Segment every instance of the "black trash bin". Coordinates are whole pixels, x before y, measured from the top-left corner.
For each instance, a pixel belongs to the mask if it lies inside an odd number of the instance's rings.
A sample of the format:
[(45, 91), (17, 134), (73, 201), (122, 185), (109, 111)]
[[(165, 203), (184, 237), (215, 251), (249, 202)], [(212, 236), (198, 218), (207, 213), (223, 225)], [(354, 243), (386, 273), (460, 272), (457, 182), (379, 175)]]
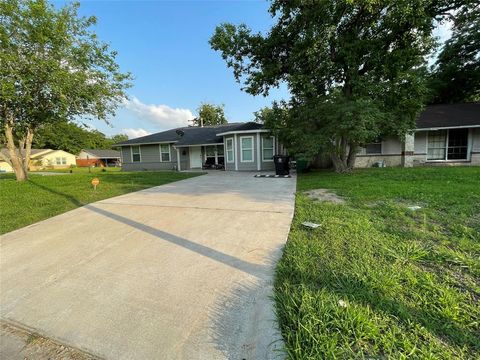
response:
[(289, 175), (290, 168), (289, 165), (289, 156), (283, 155), (275, 155), (274, 158), (273, 156), (275, 165), (276, 175)]

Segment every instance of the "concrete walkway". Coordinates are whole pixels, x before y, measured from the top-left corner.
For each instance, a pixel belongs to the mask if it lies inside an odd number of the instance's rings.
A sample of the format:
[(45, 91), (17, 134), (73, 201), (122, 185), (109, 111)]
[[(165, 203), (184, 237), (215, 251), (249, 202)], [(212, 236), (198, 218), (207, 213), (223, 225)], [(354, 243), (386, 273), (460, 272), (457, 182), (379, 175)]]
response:
[[(295, 179), (254, 178), (252, 173), (215, 172), (206, 175), (97, 202), (2, 236), (0, 262), (1, 318), (10, 326), (17, 326), (88, 354), (108, 359), (267, 359), (282, 357), (280, 335), (276, 327), (271, 300), (273, 267), (286, 240), (294, 208)], [(23, 359), (22, 354), (12, 352), (11, 334), (3, 337), (2, 348), (10, 348), (9, 359)]]

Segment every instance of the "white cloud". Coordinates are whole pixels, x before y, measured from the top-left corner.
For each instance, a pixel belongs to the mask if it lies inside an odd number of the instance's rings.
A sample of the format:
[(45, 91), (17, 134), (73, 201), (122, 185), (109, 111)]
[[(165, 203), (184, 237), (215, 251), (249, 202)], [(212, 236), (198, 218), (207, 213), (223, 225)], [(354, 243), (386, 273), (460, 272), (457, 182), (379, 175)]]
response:
[(125, 108), (138, 116), (141, 120), (145, 119), (152, 123), (160, 130), (186, 126), (188, 125), (188, 121), (194, 118), (193, 113), (188, 109), (176, 108), (172, 108), (167, 105), (159, 104), (143, 104), (138, 98), (133, 97), (125, 102)]
[(151, 133), (141, 128), (136, 129), (132, 128), (125, 128), (127, 129), (122, 129), (121, 133), (126, 134), (130, 140), (131, 139), (136, 138), (148, 135)]

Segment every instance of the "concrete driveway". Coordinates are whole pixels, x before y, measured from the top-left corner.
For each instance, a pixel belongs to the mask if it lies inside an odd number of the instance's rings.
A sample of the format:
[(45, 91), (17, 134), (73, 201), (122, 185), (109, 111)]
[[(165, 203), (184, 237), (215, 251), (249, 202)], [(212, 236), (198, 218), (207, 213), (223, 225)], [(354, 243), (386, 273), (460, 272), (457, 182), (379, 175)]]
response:
[[(5, 324), (36, 333), (55, 342), (101, 358), (112, 359), (267, 359), (282, 357), (278, 351), (282, 346), (270, 299), (275, 262), (279, 257), (287, 237), (294, 209), (295, 179), (254, 178), (252, 173), (214, 172), (206, 175), (97, 202), (2, 236), (1, 243), (1, 316)], [(2, 346), (11, 358), (23, 356), (15, 351), (11, 334), (4, 333)]]

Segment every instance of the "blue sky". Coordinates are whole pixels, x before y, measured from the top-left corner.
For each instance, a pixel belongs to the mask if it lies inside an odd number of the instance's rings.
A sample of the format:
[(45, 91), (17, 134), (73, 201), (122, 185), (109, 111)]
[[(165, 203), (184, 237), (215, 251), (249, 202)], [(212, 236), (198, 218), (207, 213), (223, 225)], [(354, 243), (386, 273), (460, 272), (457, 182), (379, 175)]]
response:
[[(237, 24), (244, 22), (256, 30), (266, 30), (273, 23), (267, 11), (268, 3), (262, 0), (254, 1), (81, 1), (80, 14), (85, 15), (96, 15), (98, 22), (94, 29), (100, 39), (111, 44), (112, 49), (118, 50), (118, 62), (124, 71), (130, 71), (134, 76), (134, 86), (128, 90), (131, 99), (126, 108), (120, 108), (109, 126), (98, 121), (88, 122), (93, 127), (109, 135), (120, 133), (126, 133), (130, 136), (150, 133), (186, 124), (186, 121), (196, 115), (196, 110), (201, 102), (206, 102), (225, 105), (226, 116), (229, 121), (245, 121), (253, 119), (253, 112), (270, 104), (272, 100), (284, 97), (288, 93), (284, 90), (273, 91), (269, 98), (254, 97), (243, 92), (235, 81), (231, 70), (227, 68), (219, 53), (212, 50), (208, 42), (216, 26), (223, 22), (231, 22)], [(55, 2), (59, 6), (64, 2)]]
[[(80, 15), (96, 15), (98, 22), (94, 29), (100, 39), (111, 44), (112, 49), (118, 51), (118, 61), (123, 71), (130, 71), (135, 77), (132, 88), (128, 90), (131, 99), (126, 106), (118, 110), (116, 116), (110, 120), (110, 126), (98, 121), (88, 122), (93, 127), (109, 135), (125, 133), (133, 137), (187, 124), (187, 120), (196, 115), (196, 110), (201, 102), (224, 104), (227, 118), (230, 122), (252, 120), (254, 111), (270, 104), (273, 99), (287, 98), (287, 91), (283, 89), (273, 91), (268, 98), (251, 96), (241, 91), (241, 85), (235, 82), (231, 70), (227, 68), (219, 53), (213, 51), (208, 42), (216, 26), (224, 22), (231, 22), (237, 24), (244, 22), (256, 31), (266, 31), (273, 22), (267, 11), (269, 3), (263, 0), (215, 1), (198, 0), (194, 1), (178, 1), (81, 1)], [(448, 29), (444, 27), (436, 32), (443, 38), (448, 37)], [(57, 1), (56, 5), (61, 6), (64, 2)]]

